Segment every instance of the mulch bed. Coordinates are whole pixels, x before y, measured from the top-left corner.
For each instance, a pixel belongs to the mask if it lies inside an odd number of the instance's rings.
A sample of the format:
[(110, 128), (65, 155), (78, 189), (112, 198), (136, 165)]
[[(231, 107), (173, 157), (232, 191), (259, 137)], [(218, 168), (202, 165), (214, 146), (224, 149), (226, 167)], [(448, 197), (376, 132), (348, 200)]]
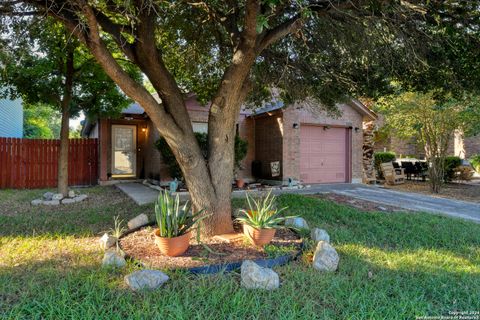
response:
[(457, 183), (448, 183), (443, 186), (438, 194), (432, 193), (428, 182), (414, 181), (406, 181), (406, 184), (394, 185), (385, 185), (385, 188), (401, 191), (411, 192), (424, 194), (436, 197), (449, 198), (459, 200), (474, 202), (480, 202), (480, 184), (473, 185)]
[(359, 199), (339, 194), (333, 193), (328, 193), (324, 194), (319, 194), (306, 196), (309, 197), (324, 199), (349, 206), (367, 212), (380, 212), (378, 211), (387, 212), (405, 212), (409, 211), (409, 210), (387, 205)]
[[(174, 257), (163, 256), (155, 243), (153, 234), (154, 226), (148, 226), (125, 236), (120, 240), (120, 245), (126, 255), (142, 263), (147, 267), (161, 269), (183, 269), (218, 264), (224, 264), (246, 260), (266, 259), (273, 257), (267, 253), (273, 250), (284, 255), (289, 253), (294, 254), (301, 248), (302, 241), (296, 233), (288, 229), (279, 229), (271, 243), (264, 248), (256, 247), (243, 238), (236, 241), (227, 242), (223, 240), (212, 238), (202, 240), (202, 243), (208, 246), (214, 253), (209, 252), (202, 244), (198, 244), (196, 240), (196, 235), (192, 234), (191, 244), (189, 248), (182, 256)], [(235, 226), (236, 231), (240, 233), (239, 226)]]

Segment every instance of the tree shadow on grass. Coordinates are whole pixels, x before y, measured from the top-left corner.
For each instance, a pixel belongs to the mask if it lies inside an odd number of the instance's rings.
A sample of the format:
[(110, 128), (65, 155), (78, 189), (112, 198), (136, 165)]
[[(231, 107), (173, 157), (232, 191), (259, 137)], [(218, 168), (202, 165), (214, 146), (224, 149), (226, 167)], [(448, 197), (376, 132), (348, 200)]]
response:
[[(183, 272), (166, 272), (172, 277), (163, 287), (152, 292), (131, 293), (123, 283), (123, 276), (135, 268), (131, 264), (125, 269), (104, 269), (100, 267), (101, 254), (96, 253), (76, 263), (72, 255), (59, 254), (41, 261), (30, 260), (17, 266), (0, 266), (0, 314), (8, 318), (130, 318), (167, 317), (182, 318), (247, 318), (253, 315), (267, 319), (302, 318), (404, 319), (424, 315), (444, 315), (456, 310), (479, 310), (480, 279), (478, 273), (457, 267), (443, 268), (420, 264), (401, 263), (401, 258), (406, 252), (395, 251), (395, 255), (384, 261), (392, 253), (375, 247), (350, 247), (346, 245), (338, 248), (341, 257), (339, 271), (332, 273), (321, 273), (298, 261), (275, 269), (280, 274), (281, 288), (270, 292), (246, 290), (240, 287), (239, 277), (236, 273), (213, 276), (193, 276)], [(407, 253), (422, 257), (422, 251)], [(450, 258), (440, 255), (439, 259)]]
[(80, 192), (88, 195), (87, 200), (76, 204), (53, 206), (34, 206), (30, 205), (32, 190), (21, 190), (17, 196), (7, 202), (2, 203), (0, 211), (0, 236), (23, 236), (56, 235), (74, 235), (78, 236), (91, 235), (98, 235), (114, 227), (113, 220), (114, 216), (120, 216), (124, 221), (125, 227), (128, 220), (141, 213), (153, 214), (153, 206), (138, 206), (119, 190), (113, 187), (81, 188)]

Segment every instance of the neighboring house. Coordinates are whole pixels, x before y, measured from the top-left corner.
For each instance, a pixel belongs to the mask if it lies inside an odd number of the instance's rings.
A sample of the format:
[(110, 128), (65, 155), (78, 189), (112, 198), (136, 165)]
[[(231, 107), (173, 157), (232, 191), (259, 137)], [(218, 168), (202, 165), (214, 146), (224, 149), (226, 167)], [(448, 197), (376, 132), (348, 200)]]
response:
[[(375, 147), (375, 151), (390, 151), (395, 153), (398, 158), (406, 157), (425, 158), (425, 152), (423, 146), (414, 138), (406, 139), (400, 138), (392, 134), (391, 136), (385, 137), (380, 141), (376, 142)], [(457, 156), (463, 159), (467, 159), (476, 154), (480, 154), (480, 136), (478, 135), (470, 137), (464, 137), (461, 131), (458, 130), (451, 134), (453, 135), (448, 146), (448, 154)]]
[(23, 138), (23, 108), (22, 103), (20, 99), (14, 100), (0, 99), (0, 137)]
[[(239, 116), (237, 126), (237, 133), (248, 142), (248, 151), (239, 175), (249, 180), (262, 179), (278, 183), (287, 183), (289, 178), (307, 183), (362, 182), (362, 148), (363, 144), (362, 121), (375, 119), (376, 115), (355, 99), (349, 103), (337, 105), (342, 115), (336, 118), (328, 116), (325, 112), (308, 111), (307, 105), (297, 104), (285, 106), (280, 102), (253, 112), (243, 109)], [(136, 103), (123, 110), (121, 119), (103, 118), (85, 121), (82, 132), (83, 137), (99, 138), (100, 145), (99, 158), (99, 182), (103, 184), (113, 180), (150, 178), (157, 180), (171, 180), (167, 168), (162, 164), (161, 155), (153, 144), (159, 137), (158, 132), (142, 108)], [(208, 132), (208, 108), (200, 105), (193, 94), (186, 97), (186, 105), (190, 115), (194, 132)]]

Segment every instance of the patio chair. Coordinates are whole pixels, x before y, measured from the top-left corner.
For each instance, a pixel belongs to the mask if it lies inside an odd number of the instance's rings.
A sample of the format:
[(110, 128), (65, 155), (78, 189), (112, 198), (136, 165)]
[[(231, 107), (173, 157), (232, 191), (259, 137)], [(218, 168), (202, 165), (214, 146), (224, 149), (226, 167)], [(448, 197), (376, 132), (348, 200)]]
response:
[(404, 174), (406, 175), (407, 180), (411, 180), (412, 176), (414, 176), (415, 175), (417, 170), (416, 169), (413, 163), (409, 161), (402, 161), (401, 166), (404, 170)]
[(425, 168), (422, 164), (422, 162), (415, 162), (414, 167), (415, 165), (416, 171), (416, 177), (420, 178), (423, 180), (421, 181), (426, 181), (427, 174), (428, 168), (429, 167)]
[[(405, 178), (404, 169), (400, 168), (401, 169), (395, 169), (393, 166), (392, 162), (388, 162), (386, 163), (382, 163), (381, 165), (381, 169), (386, 182), (389, 184), (401, 184), (405, 182)], [(396, 170), (400, 170), (399, 172)]]

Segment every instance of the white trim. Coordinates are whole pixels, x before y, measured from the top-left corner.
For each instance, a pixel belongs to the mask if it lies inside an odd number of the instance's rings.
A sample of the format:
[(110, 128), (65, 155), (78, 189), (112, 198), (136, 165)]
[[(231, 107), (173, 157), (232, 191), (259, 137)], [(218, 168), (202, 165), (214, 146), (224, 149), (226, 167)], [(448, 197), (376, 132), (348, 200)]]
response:
[[(137, 126), (135, 125), (120, 125), (114, 124), (116, 125), (111, 125), (111, 152), (112, 178), (136, 177), (137, 172), (137, 145), (136, 147), (137, 141)], [(133, 150), (134, 154), (133, 161), (133, 167), (132, 169), (133, 173), (127, 174), (113, 174), (113, 173), (115, 166), (115, 152), (114, 129), (116, 128), (132, 128), (133, 130), (133, 137), (132, 135), (133, 142)]]

